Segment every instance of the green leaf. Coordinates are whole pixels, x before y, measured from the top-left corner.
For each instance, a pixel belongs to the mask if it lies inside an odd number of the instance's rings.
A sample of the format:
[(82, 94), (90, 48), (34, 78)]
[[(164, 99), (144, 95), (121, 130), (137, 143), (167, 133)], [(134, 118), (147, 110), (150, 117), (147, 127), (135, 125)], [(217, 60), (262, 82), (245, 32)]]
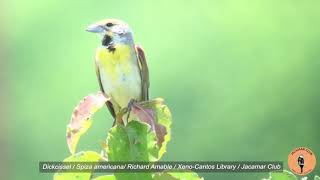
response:
[[(157, 159), (159, 149), (157, 145), (156, 136), (154, 132), (150, 131), (150, 127), (145, 123), (133, 120), (129, 122), (126, 126), (118, 124), (111, 129), (108, 135), (106, 153), (107, 151), (108, 160), (117, 162), (122, 161), (136, 161), (145, 162), (152, 161)], [(115, 173), (117, 180), (136, 179), (140, 180), (148, 179), (152, 179), (151, 173)]]
[(76, 147), (79, 141), (81, 136), (90, 128), (92, 123), (91, 116), (99, 109), (104, 105), (107, 100), (108, 102), (108, 100), (102, 92), (98, 92), (97, 94), (91, 95), (86, 96), (79, 104), (74, 110), (72, 114), (71, 120), (67, 127), (67, 142), (69, 150), (73, 155), (76, 151)]
[(169, 141), (171, 137), (171, 119), (172, 119), (170, 111), (168, 107), (163, 103), (163, 99), (159, 98), (156, 98), (156, 99), (139, 103), (135, 103), (132, 108), (132, 114), (134, 114), (135, 115), (137, 119), (150, 125), (152, 131), (156, 133), (157, 141), (157, 143), (160, 148), (158, 156), (159, 160), (166, 151), (166, 146)]
[[(98, 153), (91, 151), (88, 151), (84, 152), (80, 152), (70, 156), (71, 157), (66, 158), (63, 162), (97, 162), (101, 160), (102, 160), (102, 158)], [(54, 180), (89, 180), (91, 176), (92, 173), (88, 172), (80, 173), (66, 173), (57, 172), (54, 176)]]
[(196, 174), (198, 173), (192, 172), (164, 172), (166, 173), (161, 173), (155, 174), (154, 179), (155, 180), (203, 180), (203, 178), (201, 178)]
[(315, 174), (314, 180), (320, 180), (320, 177), (316, 175)]
[(117, 180), (115, 176), (113, 175), (103, 175), (105, 176), (100, 176), (93, 179), (94, 180)]
[(107, 142), (107, 148), (106, 150), (109, 161), (151, 161), (157, 158), (158, 148), (156, 145), (156, 138), (154, 133), (150, 131), (150, 129), (148, 125), (142, 122), (136, 121), (134, 120), (129, 122), (126, 126), (118, 124), (111, 129), (108, 135)]
[(283, 172), (271, 172), (269, 178), (267, 179), (264, 180), (297, 180), (297, 177), (292, 173), (288, 171), (284, 170)]

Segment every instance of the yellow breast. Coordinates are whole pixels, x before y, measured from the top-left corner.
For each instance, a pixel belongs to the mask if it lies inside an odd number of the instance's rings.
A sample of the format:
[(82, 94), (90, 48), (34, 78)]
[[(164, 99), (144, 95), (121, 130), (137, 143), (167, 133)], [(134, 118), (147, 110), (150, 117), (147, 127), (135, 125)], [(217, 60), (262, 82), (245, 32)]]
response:
[(122, 71), (126, 74), (126, 75), (130, 73), (132, 64), (132, 60), (131, 55), (132, 53), (129, 46), (125, 45), (117, 45), (115, 46), (116, 50), (114, 51), (109, 51), (107, 48), (103, 47), (97, 49), (96, 58), (101, 67), (102, 68), (106, 71), (108, 71), (108, 74), (111, 76), (112, 80), (116, 80), (120, 78), (117, 74), (116, 69), (117, 71), (117, 66), (121, 66)]
[(127, 45), (115, 45), (115, 51), (110, 51), (105, 47), (101, 47), (97, 49), (96, 55), (96, 59), (100, 74), (102, 84), (105, 91), (121, 108), (126, 107), (131, 99), (135, 99), (139, 100), (141, 97), (141, 79), (136, 56), (135, 52)]

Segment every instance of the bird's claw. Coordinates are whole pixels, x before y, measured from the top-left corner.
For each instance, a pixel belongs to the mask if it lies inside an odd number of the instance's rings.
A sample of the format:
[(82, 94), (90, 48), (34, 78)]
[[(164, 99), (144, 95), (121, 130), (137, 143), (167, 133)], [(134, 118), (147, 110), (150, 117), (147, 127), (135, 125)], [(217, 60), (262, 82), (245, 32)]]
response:
[(138, 101), (134, 99), (131, 99), (128, 104), (127, 109), (127, 114), (126, 123), (130, 122), (129, 121), (130, 114), (132, 109), (132, 106)]

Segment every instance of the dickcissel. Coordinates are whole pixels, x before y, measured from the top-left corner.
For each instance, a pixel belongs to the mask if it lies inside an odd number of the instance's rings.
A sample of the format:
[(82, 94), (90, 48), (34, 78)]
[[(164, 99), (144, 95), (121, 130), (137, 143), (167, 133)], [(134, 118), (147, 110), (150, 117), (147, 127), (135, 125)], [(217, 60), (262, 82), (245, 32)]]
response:
[(101, 41), (95, 53), (95, 60), (96, 72), (101, 91), (111, 98), (106, 104), (112, 116), (116, 119), (117, 115), (122, 109), (127, 107), (133, 101), (146, 101), (150, 98), (148, 96), (149, 82), (149, 75), (148, 68), (144, 52), (141, 46), (135, 44), (133, 38), (133, 33), (131, 29), (127, 24), (120, 20), (112, 19), (105, 19), (88, 26), (87, 31), (99, 34), (101, 39)]

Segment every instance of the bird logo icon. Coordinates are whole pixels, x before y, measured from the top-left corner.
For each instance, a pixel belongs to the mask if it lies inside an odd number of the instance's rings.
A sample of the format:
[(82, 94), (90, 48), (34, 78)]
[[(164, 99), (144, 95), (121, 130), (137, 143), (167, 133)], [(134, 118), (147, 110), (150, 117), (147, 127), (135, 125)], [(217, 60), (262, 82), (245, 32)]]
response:
[(314, 170), (316, 165), (316, 157), (314, 153), (308, 148), (304, 147), (298, 147), (291, 151), (289, 155), (288, 156), (288, 166), (290, 169), (294, 174), (303, 176), (308, 174)]

